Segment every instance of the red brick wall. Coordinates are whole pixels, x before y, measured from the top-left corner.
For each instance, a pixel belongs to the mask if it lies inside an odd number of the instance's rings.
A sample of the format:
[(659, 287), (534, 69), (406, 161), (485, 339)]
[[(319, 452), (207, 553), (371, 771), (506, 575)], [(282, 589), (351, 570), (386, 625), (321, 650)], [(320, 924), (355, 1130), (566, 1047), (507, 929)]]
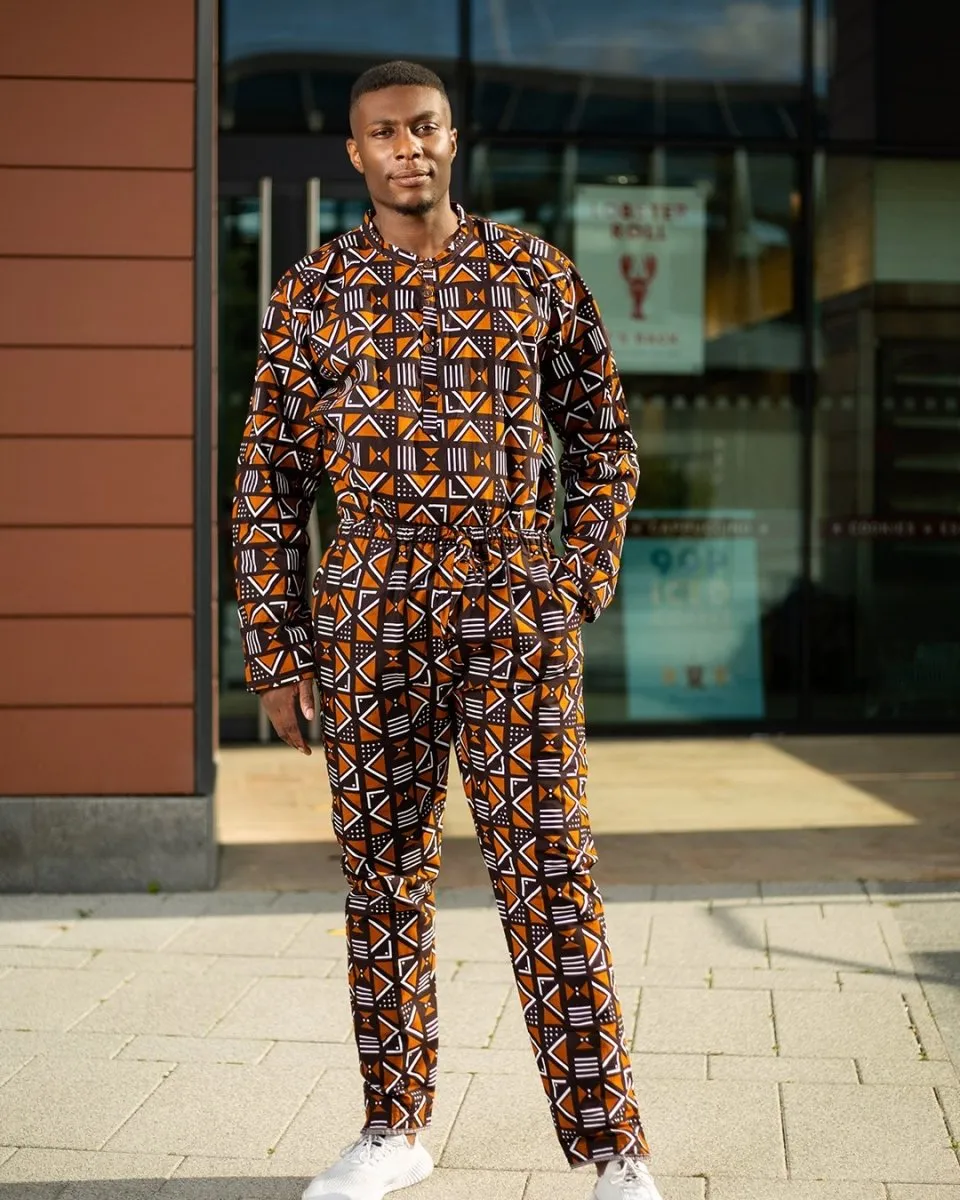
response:
[(194, 520), (195, 0), (134, 3), (129, 0), (62, 0), (52, 5), (4, 5), (0, 21), (0, 415), (0, 795), (193, 793), (194, 789)]

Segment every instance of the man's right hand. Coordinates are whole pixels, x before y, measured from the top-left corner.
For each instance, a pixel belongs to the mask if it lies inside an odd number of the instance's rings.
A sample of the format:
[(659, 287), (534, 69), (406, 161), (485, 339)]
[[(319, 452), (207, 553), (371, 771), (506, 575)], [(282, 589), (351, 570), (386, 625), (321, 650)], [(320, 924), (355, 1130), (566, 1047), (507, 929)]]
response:
[(261, 702), (273, 727), (282, 741), (308, 756), (312, 754), (312, 749), (301, 733), (297, 714), (298, 706), (307, 720), (312, 720), (314, 715), (313, 679), (306, 679), (298, 682), (279, 686), (261, 693)]

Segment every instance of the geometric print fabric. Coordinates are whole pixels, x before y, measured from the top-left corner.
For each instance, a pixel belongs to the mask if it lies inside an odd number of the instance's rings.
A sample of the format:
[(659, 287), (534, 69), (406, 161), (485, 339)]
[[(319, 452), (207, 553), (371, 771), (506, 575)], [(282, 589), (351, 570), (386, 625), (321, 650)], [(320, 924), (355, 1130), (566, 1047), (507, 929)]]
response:
[[(241, 447), (233, 516), (236, 575), (248, 687), (261, 690), (312, 676), (311, 633), (305, 583), (308, 515), (323, 471), (331, 478), (340, 519), (484, 527), (507, 523), (526, 531), (552, 529), (558, 476), (565, 486), (562, 533), (565, 571), (578, 582), (586, 620), (593, 620), (612, 598), (626, 522), (637, 488), (636, 448), (611, 348), (589, 291), (570, 260), (539, 238), (457, 210), (460, 227), (444, 252), (428, 262), (383, 241), (372, 218), (306, 257), (282, 277), (265, 312), (254, 389)], [(559, 465), (554, 454), (551, 430), (563, 446)]]
[(344, 527), (326, 552), (314, 586), (315, 644), (325, 752), (334, 802), (334, 824), (350, 889), (346, 907), (351, 1001), (370, 1129), (417, 1129), (429, 1123), (437, 1073), (437, 1012), (434, 967), (434, 884), (438, 873), (450, 744), (455, 750), (511, 955), (524, 1016), (561, 1145), (571, 1163), (604, 1160), (616, 1154), (646, 1154), (605, 931), (602, 902), (591, 875), (595, 854), (586, 811), (580, 605), (547, 535), (503, 530), (390, 525), (370, 519)]

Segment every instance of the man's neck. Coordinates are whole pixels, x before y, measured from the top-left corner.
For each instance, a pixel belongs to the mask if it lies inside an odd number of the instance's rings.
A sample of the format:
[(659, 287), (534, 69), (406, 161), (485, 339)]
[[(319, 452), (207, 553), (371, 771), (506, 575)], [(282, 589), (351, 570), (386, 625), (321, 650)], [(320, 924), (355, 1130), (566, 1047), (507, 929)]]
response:
[(458, 228), (458, 218), (448, 197), (423, 215), (408, 215), (384, 208), (375, 211), (374, 221), (383, 240), (422, 259), (434, 258), (442, 253)]

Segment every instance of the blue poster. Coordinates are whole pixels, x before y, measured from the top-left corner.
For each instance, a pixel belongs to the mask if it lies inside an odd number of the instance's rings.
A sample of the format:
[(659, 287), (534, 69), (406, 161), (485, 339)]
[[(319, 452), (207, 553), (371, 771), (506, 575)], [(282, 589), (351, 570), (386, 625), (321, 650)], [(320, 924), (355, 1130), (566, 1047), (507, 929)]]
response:
[(764, 713), (759, 595), (754, 513), (737, 511), (683, 512), (633, 510), (629, 524), (630, 534), (625, 541), (620, 580), (627, 655), (628, 714), (631, 719), (671, 721), (734, 718), (762, 718)]

